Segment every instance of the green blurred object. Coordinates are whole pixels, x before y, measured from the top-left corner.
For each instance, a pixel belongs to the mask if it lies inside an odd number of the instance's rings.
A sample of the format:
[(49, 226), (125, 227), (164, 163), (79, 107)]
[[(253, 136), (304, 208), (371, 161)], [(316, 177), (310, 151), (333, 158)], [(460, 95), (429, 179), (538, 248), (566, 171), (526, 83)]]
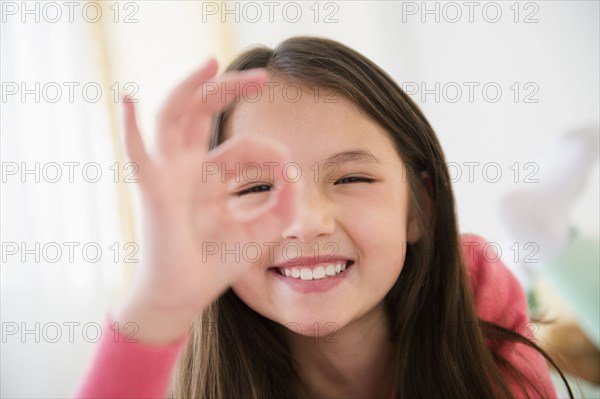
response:
[[(582, 236), (577, 230), (573, 230), (569, 244), (563, 251), (539, 271), (540, 275), (552, 285), (569, 304), (582, 329), (596, 346), (600, 349), (600, 241), (598, 237), (592, 239)], [(530, 305), (534, 305), (532, 311), (538, 308), (534, 297), (529, 299)]]
[(534, 318), (536, 316), (540, 314), (540, 308), (538, 299), (536, 294), (534, 290), (527, 291), (528, 305), (530, 318)]

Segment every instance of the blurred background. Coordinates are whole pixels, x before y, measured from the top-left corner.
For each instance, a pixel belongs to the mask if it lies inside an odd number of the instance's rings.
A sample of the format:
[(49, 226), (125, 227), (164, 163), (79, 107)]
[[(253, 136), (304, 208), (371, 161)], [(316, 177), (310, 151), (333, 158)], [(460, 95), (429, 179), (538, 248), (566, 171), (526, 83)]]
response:
[[(72, 393), (94, 349), (107, 309), (123, 294), (137, 258), (139, 221), (136, 215), (135, 171), (123, 156), (120, 94), (127, 93), (137, 101), (138, 118), (148, 146), (152, 147), (154, 116), (170, 89), (211, 55), (225, 65), (238, 51), (255, 44), (273, 46), (293, 35), (318, 35), (338, 40), (363, 53), (387, 71), (422, 108), (442, 142), (453, 181), (461, 231), (479, 234), (492, 243), (491, 248), (517, 276), (528, 293), (532, 313), (556, 320), (553, 325), (534, 324), (534, 339), (565, 362), (577, 397), (600, 397), (600, 345), (598, 253), (599, 217), (599, 175), (597, 158), (600, 84), (599, 1), (517, 1), (479, 2), (341, 1), (255, 2), (151, 1), (23, 2), (1, 1), (1, 104), (0, 116), (2, 181), (1, 196), (1, 346), (0, 397), (27, 398), (67, 397)], [(557, 221), (554, 230), (569, 229), (568, 241), (540, 238), (540, 222)], [(538, 205), (564, 194), (564, 181), (578, 181), (567, 200), (542, 209)], [(557, 390), (564, 396), (562, 384), (557, 382)]]

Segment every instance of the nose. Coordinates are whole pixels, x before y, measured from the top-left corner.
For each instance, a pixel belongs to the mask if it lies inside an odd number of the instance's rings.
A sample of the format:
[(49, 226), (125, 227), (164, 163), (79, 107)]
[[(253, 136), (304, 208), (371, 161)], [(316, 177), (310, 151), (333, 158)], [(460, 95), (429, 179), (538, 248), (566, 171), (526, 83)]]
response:
[(334, 233), (335, 227), (335, 221), (331, 211), (331, 207), (328, 201), (319, 191), (317, 187), (307, 187), (303, 185), (298, 190), (296, 213), (292, 222), (282, 233), (283, 239), (294, 239), (303, 242), (312, 242), (318, 237), (329, 235)]

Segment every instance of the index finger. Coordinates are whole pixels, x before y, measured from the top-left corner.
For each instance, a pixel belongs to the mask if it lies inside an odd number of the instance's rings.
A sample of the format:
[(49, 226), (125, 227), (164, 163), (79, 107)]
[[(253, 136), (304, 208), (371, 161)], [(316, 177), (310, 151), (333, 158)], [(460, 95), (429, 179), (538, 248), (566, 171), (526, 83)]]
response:
[(234, 71), (226, 73), (213, 82), (205, 82), (192, 98), (180, 120), (177, 134), (181, 136), (180, 140), (184, 146), (195, 147), (204, 151), (208, 151), (213, 115), (222, 110), (231, 102), (238, 101), (240, 97), (253, 95), (260, 92), (263, 83), (268, 77), (268, 72), (262, 68), (241, 71)]
[(162, 128), (170, 125), (174, 126), (178, 124), (179, 119), (185, 110), (187, 105), (199, 87), (206, 81), (214, 77), (218, 70), (218, 63), (214, 58), (210, 58), (202, 67), (188, 77), (172, 90), (164, 104), (160, 114), (160, 122)]

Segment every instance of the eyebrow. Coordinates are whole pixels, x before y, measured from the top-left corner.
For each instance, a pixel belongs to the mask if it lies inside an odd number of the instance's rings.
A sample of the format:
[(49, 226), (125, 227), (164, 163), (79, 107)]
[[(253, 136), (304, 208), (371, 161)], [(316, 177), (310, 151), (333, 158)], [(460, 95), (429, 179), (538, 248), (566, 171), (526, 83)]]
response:
[(374, 156), (370, 151), (359, 149), (355, 149), (338, 153), (331, 156), (324, 160), (324, 163), (329, 163), (342, 164), (350, 162), (357, 162), (372, 163), (381, 164), (381, 161)]

